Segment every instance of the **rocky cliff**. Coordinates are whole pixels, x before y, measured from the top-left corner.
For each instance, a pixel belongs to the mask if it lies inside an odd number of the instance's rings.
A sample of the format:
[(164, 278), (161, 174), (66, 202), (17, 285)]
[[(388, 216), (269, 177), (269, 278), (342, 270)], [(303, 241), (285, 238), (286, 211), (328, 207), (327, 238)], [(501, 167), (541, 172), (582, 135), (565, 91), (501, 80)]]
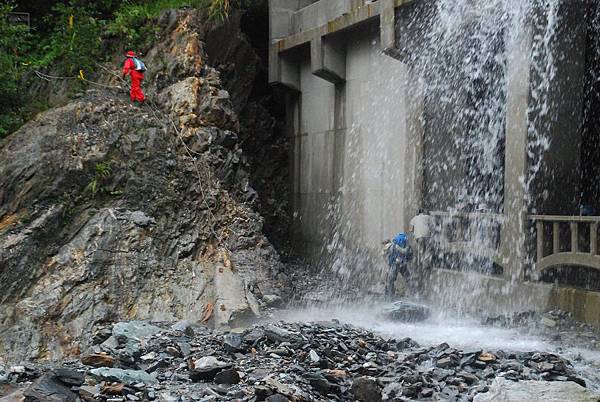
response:
[[(245, 51), (246, 57), (230, 63), (246, 63), (247, 83), (240, 83), (234, 100), (224, 88), (218, 70), (211, 66), (211, 56), (206, 50), (206, 40), (214, 31), (195, 10), (166, 11), (159, 20), (162, 35), (144, 59), (149, 68), (145, 85), (150, 101), (140, 107), (129, 104), (127, 93), (99, 86), (65, 105), (42, 113), (0, 144), (0, 353), (9, 359), (58, 359), (78, 354), (87, 344), (85, 335), (104, 322), (126, 319), (174, 320), (188, 319), (221, 328), (260, 316), (262, 307), (285, 291), (287, 280), (279, 256), (263, 232), (263, 218), (255, 211), (257, 194), (250, 184), (249, 165), (239, 140), (252, 141), (242, 130), (237, 111), (246, 110), (257, 59), (237, 29), (236, 56)], [(118, 77), (106, 73), (101, 81), (112, 86), (119, 84)], [(117, 60), (107, 69), (118, 71)]]

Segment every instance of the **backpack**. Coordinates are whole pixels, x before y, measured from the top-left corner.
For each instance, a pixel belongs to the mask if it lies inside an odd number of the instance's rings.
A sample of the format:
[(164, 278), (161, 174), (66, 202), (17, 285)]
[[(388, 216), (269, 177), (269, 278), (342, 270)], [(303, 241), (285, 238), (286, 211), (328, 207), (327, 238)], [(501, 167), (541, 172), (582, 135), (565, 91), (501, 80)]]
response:
[(398, 245), (392, 241), (386, 243), (383, 250), (384, 258), (386, 258), (389, 266), (391, 267), (396, 265), (398, 263), (405, 263), (412, 259), (412, 250), (410, 246), (402, 247)]
[(143, 61), (137, 58), (133, 57), (132, 59), (134, 63), (136, 72), (137, 71), (144, 72), (147, 70), (145, 65)]

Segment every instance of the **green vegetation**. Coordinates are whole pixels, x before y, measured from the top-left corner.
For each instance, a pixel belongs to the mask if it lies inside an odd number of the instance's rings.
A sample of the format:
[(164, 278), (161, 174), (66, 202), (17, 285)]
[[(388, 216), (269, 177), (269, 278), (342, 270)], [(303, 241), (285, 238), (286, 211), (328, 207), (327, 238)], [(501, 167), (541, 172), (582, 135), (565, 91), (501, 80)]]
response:
[[(41, 71), (54, 76), (76, 78), (81, 70), (86, 74), (96, 69), (95, 62), (104, 60), (114, 53), (114, 49), (131, 49), (144, 53), (159, 33), (156, 22), (161, 11), (170, 8), (190, 7), (204, 9), (210, 17), (219, 20), (225, 19), (233, 7), (249, 7), (254, 0), (131, 0), (127, 1), (103, 0), (91, 2), (84, 0), (50, 0), (40, 3), (36, 0), (26, 0), (18, 2), (24, 11), (34, 11), (43, 6), (45, 15), (34, 22), (31, 31), (23, 24), (11, 23), (8, 18), (9, 13), (15, 9), (15, 3), (0, 4), (0, 139), (17, 129), (33, 111), (40, 110), (43, 103), (28, 97), (31, 80), (39, 79), (32, 72)], [(85, 85), (82, 81), (73, 80), (78, 85)], [(107, 52), (107, 45), (112, 49)]]
[(92, 179), (86, 187), (86, 190), (90, 192), (92, 195), (96, 195), (98, 191), (103, 190), (101, 186), (110, 176), (112, 172), (111, 168), (110, 163), (106, 162), (100, 162), (95, 165), (94, 171), (94, 175)]
[(29, 51), (31, 46), (31, 41), (27, 29), (24, 25), (10, 23), (7, 18), (8, 13), (12, 10), (11, 4), (0, 4), (0, 138), (6, 135), (20, 126), (23, 122), (22, 109), (25, 103), (22, 85), (23, 76), (27, 69), (27, 59), (26, 55)]
[(102, 26), (105, 22), (97, 18), (97, 10), (83, 3), (73, 1), (68, 5), (58, 4), (52, 8), (53, 14), (46, 19), (52, 30), (46, 38), (41, 41), (41, 45), (38, 51), (39, 56), (33, 63), (36, 68), (59, 66), (59, 74), (72, 76), (78, 74), (80, 70), (86, 70), (93, 67), (93, 63), (99, 56), (102, 44), (101, 39)]

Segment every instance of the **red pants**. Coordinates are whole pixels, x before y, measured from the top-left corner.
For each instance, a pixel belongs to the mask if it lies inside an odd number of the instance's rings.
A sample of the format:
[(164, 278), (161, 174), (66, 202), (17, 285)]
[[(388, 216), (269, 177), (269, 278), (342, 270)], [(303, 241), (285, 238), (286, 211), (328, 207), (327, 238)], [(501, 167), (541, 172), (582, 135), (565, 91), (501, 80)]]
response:
[(132, 74), (131, 77), (131, 83), (130, 96), (131, 102), (137, 101), (142, 102), (146, 99), (143, 92), (141, 88), (141, 84), (143, 80), (143, 76), (141, 77), (134, 74)]

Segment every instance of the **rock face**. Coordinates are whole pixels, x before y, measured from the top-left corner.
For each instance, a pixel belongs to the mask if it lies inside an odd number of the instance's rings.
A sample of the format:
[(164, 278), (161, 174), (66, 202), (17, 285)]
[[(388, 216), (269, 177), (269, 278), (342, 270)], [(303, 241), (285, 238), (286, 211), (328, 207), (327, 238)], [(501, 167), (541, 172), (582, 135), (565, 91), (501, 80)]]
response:
[(45, 358), (56, 359), (78, 354), (89, 340), (81, 337), (99, 323), (122, 319), (187, 320), (225, 327), (259, 316), (261, 303), (252, 293), (281, 294), (282, 266), (277, 253), (262, 232), (263, 218), (252, 209), (253, 190), (248, 186), (249, 176), (238, 134), (240, 124), (228, 92), (223, 89), (218, 71), (206, 64), (210, 57), (204, 50), (205, 27), (197, 10), (166, 12), (159, 21), (164, 36), (144, 59), (149, 67), (145, 83), (150, 101), (143, 107), (130, 106), (126, 94), (105, 90), (91, 90), (77, 100), (41, 114), (0, 143), (0, 330), (0, 352), (8, 359)]
[(488, 392), (475, 395), (474, 402), (520, 402), (524, 401), (533, 402), (562, 402), (566, 401), (575, 402), (596, 402), (600, 400), (600, 395), (590, 391), (578, 384), (573, 382), (551, 382), (529, 381), (512, 382), (498, 377), (492, 384)]

